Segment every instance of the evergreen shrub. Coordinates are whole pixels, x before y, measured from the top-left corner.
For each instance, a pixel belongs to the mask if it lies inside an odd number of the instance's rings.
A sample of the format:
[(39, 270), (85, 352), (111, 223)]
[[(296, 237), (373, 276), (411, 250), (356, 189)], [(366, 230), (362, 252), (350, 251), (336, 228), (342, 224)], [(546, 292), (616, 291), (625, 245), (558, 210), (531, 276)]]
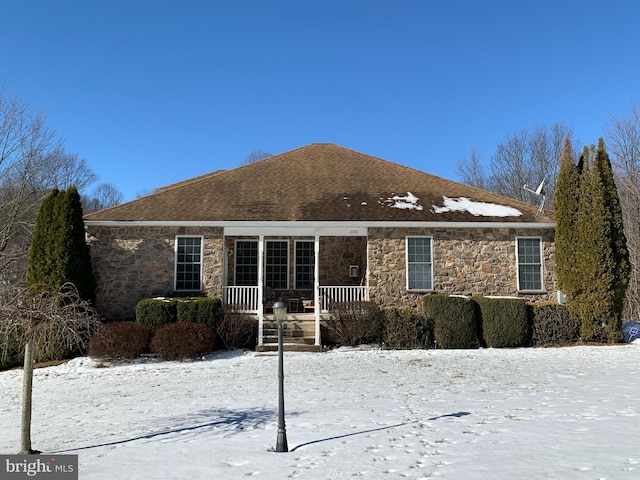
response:
[(200, 323), (208, 326), (215, 331), (222, 316), (222, 303), (220, 298), (216, 297), (191, 297), (187, 298), (176, 298), (176, 322), (185, 322)]
[(471, 299), (478, 305), (481, 322), (482, 339), (487, 347), (498, 348), (523, 347), (531, 345), (530, 309), (525, 300), (521, 299), (475, 297)]
[(449, 296), (440, 294), (426, 295), (423, 301), (424, 310), (427, 317), (433, 319), (434, 325), (434, 336), (436, 348), (451, 349), (476, 348), (480, 347), (480, 329), (479, 320), (476, 314), (475, 303), (466, 298)]
[(434, 344), (434, 331), (433, 320), (429, 319), (423, 314), (412, 308), (404, 307), (406, 308), (389, 308), (381, 310), (383, 329), (383, 335), (382, 342), (385, 348), (390, 349), (406, 349), (433, 348)]
[(580, 321), (576, 316), (572, 315), (569, 308), (565, 305), (554, 303), (538, 303), (532, 305), (532, 342), (534, 346), (554, 346), (572, 344), (579, 340), (580, 333)]
[(116, 322), (108, 324), (97, 333), (91, 337), (88, 348), (88, 355), (95, 358), (112, 360), (119, 359), (133, 359), (139, 357), (148, 350), (151, 334), (150, 328), (140, 323), (134, 322)]
[(372, 343), (376, 343), (380, 342), (382, 332), (379, 315), (380, 309), (375, 303), (365, 301), (361, 302), (337, 302), (329, 306), (331, 314), (331, 318), (322, 322), (329, 334), (326, 338), (331, 340), (332, 343), (344, 346), (355, 346), (359, 344)]
[(150, 351), (163, 359), (187, 359), (196, 358), (211, 353), (214, 349), (216, 340), (215, 335), (211, 328), (201, 324), (185, 322), (180, 322), (176, 323), (168, 323), (157, 328), (153, 333), (150, 345)]
[(135, 314), (136, 312), (136, 321), (146, 326), (152, 330), (168, 323), (175, 323), (177, 320), (177, 313), (176, 300), (169, 298), (158, 298), (156, 299), (144, 299), (139, 301), (136, 305)]

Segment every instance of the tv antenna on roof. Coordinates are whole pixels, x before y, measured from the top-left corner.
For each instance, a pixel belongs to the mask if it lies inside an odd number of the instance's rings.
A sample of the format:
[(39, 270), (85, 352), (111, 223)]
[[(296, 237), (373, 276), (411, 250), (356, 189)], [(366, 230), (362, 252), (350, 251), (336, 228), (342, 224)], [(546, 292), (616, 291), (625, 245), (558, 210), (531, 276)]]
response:
[(540, 203), (538, 209), (538, 213), (543, 213), (544, 210), (545, 198), (546, 193), (543, 188), (544, 186), (545, 180), (544, 178), (535, 190), (529, 189), (526, 183), (523, 187), (524, 190), (532, 193), (541, 198)]

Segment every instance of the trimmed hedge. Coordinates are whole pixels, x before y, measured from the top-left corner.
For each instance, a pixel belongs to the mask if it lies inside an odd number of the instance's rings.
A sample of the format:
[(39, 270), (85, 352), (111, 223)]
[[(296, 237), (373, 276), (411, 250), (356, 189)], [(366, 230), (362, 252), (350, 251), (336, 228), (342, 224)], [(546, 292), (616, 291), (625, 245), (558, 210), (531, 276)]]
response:
[(222, 303), (219, 297), (173, 297), (171, 298), (162, 298), (146, 299), (140, 300), (136, 306), (136, 321), (148, 327), (152, 330), (163, 325), (170, 323), (183, 322), (198, 323), (206, 325), (213, 329), (215, 329), (222, 315)]
[(577, 342), (580, 337), (580, 321), (570, 313), (568, 306), (554, 303), (538, 303), (532, 305), (532, 342), (534, 346), (557, 346), (571, 344)]
[(136, 315), (136, 322), (143, 324), (152, 330), (168, 323), (173, 323), (177, 321), (177, 311), (175, 299), (167, 298), (157, 299), (145, 299), (141, 300), (137, 303), (135, 311)]
[(389, 308), (381, 310), (380, 314), (382, 318), (383, 328), (383, 347), (389, 349), (410, 349), (431, 348), (435, 345), (433, 320), (429, 319), (414, 308)]
[(185, 359), (196, 358), (211, 353), (214, 349), (216, 339), (214, 333), (211, 328), (201, 324), (184, 322), (166, 324), (159, 327), (153, 332), (150, 347), (151, 352), (163, 359)]
[(188, 322), (204, 324), (215, 330), (216, 330), (223, 313), (222, 304), (221, 299), (216, 297), (212, 298), (208, 297), (194, 297), (190, 298), (176, 298), (176, 322)]
[(331, 318), (323, 322), (324, 327), (328, 330), (329, 335), (327, 337), (337, 344), (344, 346), (354, 346), (365, 343), (379, 343), (382, 334), (379, 316), (380, 309), (378, 305), (372, 302), (362, 301), (364, 302), (340, 302), (330, 305)]
[(88, 355), (95, 358), (106, 359), (133, 359), (138, 357), (148, 350), (151, 335), (151, 331), (147, 326), (134, 322), (116, 322), (107, 324), (101, 331), (93, 335), (90, 340), (88, 350)]
[(424, 296), (423, 305), (426, 316), (434, 320), (434, 335), (436, 348), (449, 349), (463, 349), (478, 348), (480, 344), (480, 324), (476, 314), (476, 303), (466, 298), (438, 294)]
[(483, 297), (473, 297), (472, 300), (478, 305), (481, 322), (482, 337), (486, 346), (492, 348), (524, 347), (531, 345), (531, 332), (529, 307), (524, 299), (489, 298)]

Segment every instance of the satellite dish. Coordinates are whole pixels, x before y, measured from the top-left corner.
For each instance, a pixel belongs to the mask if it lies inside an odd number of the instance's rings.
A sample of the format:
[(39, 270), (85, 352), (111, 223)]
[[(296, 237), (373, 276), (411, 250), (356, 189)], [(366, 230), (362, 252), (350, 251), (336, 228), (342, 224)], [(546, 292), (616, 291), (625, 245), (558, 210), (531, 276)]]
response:
[(528, 188), (527, 184), (524, 184), (523, 188), (524, 190), (532, 193), (541, 198), (540, 205), (539, 203), (538, 213), (543, 213), (544, 209), (545, 197), (546, 194), (543, 188), (544, 186), (545, 180), (544, 178), (535, 190)]

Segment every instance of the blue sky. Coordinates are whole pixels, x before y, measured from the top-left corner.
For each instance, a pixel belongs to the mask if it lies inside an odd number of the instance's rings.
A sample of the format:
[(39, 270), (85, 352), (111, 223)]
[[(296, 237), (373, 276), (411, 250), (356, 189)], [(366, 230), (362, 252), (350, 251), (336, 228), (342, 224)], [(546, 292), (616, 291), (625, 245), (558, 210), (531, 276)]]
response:
[(573, 128), (581, 143), (596, 143), (611, 115), (625, 115), (640, 98), (640, 1), (485, 0), (225, 0), (54, 0), (6, 0), (1, 7), (3, 26), (0, 30), (0, 82), (6, 94), (17, 95), (34, 110), (46, 113), (49, 126), (65, 139), (67, 149), (84, 157), (103, 182), (114, 183), (130, 201), (138, 193), (216, 170), (236, 167), (255, 149), (277, 154), (314, 142), (330, 142), (455, 180), (455, 164), (475, 147), (488, 163), (497, 143), (519, 130), (559, 121)]

